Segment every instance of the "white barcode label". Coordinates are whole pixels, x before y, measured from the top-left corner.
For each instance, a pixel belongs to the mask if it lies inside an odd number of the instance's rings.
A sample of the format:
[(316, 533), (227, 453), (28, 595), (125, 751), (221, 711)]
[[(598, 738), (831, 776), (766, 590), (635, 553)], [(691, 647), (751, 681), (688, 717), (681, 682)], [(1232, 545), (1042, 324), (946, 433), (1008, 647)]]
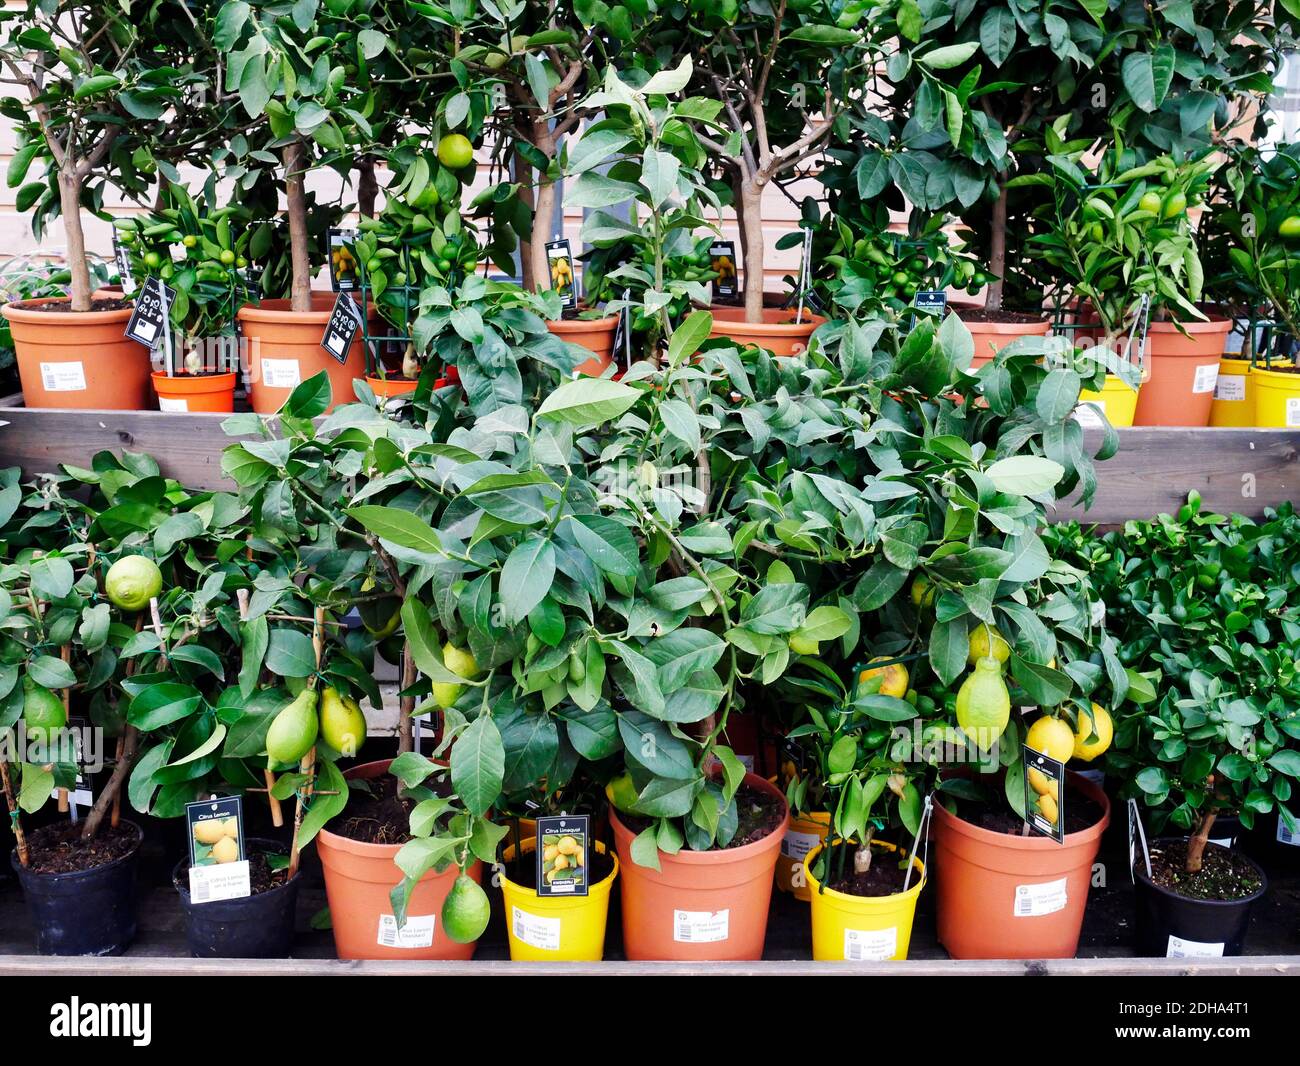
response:
[(275, 359), (263, 358), (260, 362), (263, 384), (268, 387), (277, 388), (291, 388), (296, 386), (302, 381), (298, 359)]
[(1192, 391), (1195, 394), (1214, 393), (1219, 373), (1219, 363), (1201, 365), (1196, 368)]
[(1166, 958), (1213, 958), (1224, 957), (1225, 943), (1209, 943), (1187, 940), (1171, 935), (1168, 940)]
[(529, 913), (518, 907), (512, 907), (512, 929), (515, 937), (522, 942), (543, 950), (558, 951), (560, 947), (561, 920), (557, 918), (547, 918)]
[(1221, 374), (1217, 380), (1213, 397), (1217, 401), (1244, 401), (1246, 397), (1246, 377), (1242, 375), (1231, 375)]
[(881, 930), (866, 930), (844, 929), (844, 959), (848, 961), (883, 961), (891, 959), (898, 953), (897, 927)]
[(408, 916), (405, 924), (399, 930), (394, 914), (380, 914), (379, 921), (377, 942), (379, 946), (397, 949), (416, 949), (432, 947), (436, 920), (436, 915)]
[(240, 860), (236, 862), (191, 867), (189, 871), (190, 893), (192, 902), (196, 904), (231, 899), (249, 897), (251, 893), (250, 866), (248, 860)]
[(77, 361), (72, 362), (40, 363), (40, 369), (43, 388), (48, 392), (83, 391), (87, 388), (83, 363)]
[(1050, 914), (1064, 909), (1067, 903), (1067, 878), (1062, 878), (1058, 880), (1044, 883), (1017, 885), (1015, 892), (1014, 917), (1029, 917)]
[(1300, 427), (1300, 397), (1287, 398), (1286, 405), (1286, 424), (1287, 428), (1295, 428)]
[(188, 401), (182, 398), (159, 397), (159, 410), (165, 412), (188, 412)]
[(702, 912), (674, 910), (674, 941), (684, 943), (713, 943), (727, 940), (729, 935), (729, 909), (712, 912)]
[(1277, 842), (1287, 845), (1294, 846), (1300, 845), (1300, 834), (1294, 833), (1288, 829), (1283, 819), (1279, 816), (1276, 837)]
[(802, 861), (808, 853), (821, 844), (821, 839), (820, 835), (788, 830), (784, 836), (781, 847), (781, 852), (786, 858)]

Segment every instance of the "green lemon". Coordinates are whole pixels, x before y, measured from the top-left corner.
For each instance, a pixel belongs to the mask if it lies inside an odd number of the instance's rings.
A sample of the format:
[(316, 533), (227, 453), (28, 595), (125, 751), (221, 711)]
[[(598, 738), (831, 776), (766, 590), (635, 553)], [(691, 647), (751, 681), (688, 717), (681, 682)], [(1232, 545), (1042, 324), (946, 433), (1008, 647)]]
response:
[(1147, 192), (1140, 199), (1138, 203), (1138, 209), (1158, 216), (1161, 212), (1162, 208), (1162, 201), (1160, 195), (1155, 192)]
[(820, 645), (818, 641), (797, 632), (790, 635), (788, 643), (791, 650), (794, 654), (811, 656), (818, 654)]
[(233, 250), (225, 249), (221, 251), (219, 256), (221, 264), (228, 266), (234, 264), (236, 259), (236, 256)]
[(433, 682), (432, 687), (432, 696), (435, 702), (439, 707), (448, 708), (454, 705), (464, 690), (464, 686), (455, 683)]
[(477, 940), (487, 927), (490, 915), (490, 902), (486, 893), (474, 879), (462, 872), (457, 877), (442, 906), (441, 914), (446, 935), (454, 942), (464, 944)]
[(462, 134), (448, 134), (439, 141), (437, 148), (437, 156), (440, 163), (451, 170), (459, 170), (469, 165), (473, 158), (473, 147), (470, 141)]
[(45, 743), (49, 738), (50, 732), (64, 728), (67, 723), (67, 713), (61, 698), (48, 689), (25, 677), (23, 684), (24, 703), (22, 715), (26, 730), (31, 739), (39, 743)]
[(959, 728), (986, 750), (1004, 732), (1010, 718), (1010, 694), (1001, 674), (1001, 665), (996, 658), (987, 657), (979, 660), (958, 691), (955, 703), (955, 713)]
[(305, 689), (282, 709), (273, 720), (267, 732), (266, 749), (269, 760), (274, 764), (297, 764), (315, 744), (319, 729), (319, 721), (317, 715), (317, 693), (311, 689)]
[(449, 641), (443, 646), (443, 661), (447, 668), (455, 674), (468, 680), (473, 680), (477, 678), (479, 673), (479, 667), (475, 658), (471, 651), (458, 647)]
[(1283, 219), (1279, 225), (1278, 229), (1279, 235), (1285, 239), (1292, 240), (1300, 237), (1300, 215), (1290, 215)]
[(112, 564), (105, 578), (105, 592), (111, 603), (122, 610), (139, 611), (161, 592), (163, 581), (161, 571), (153, 560), (139, 555), (128, 555), (120, 558)]
[(1163, 219), (1170, 220), (1184, 213), (1187, 207), (1187, 197), (1182, 192), (1178, 192), (1168, 197), (1163, 206)]

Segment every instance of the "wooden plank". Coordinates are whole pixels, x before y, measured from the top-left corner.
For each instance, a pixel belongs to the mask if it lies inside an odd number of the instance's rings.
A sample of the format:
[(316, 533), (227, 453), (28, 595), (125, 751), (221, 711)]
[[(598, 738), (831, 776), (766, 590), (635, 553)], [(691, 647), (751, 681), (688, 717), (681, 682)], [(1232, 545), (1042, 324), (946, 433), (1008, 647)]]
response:
[(794, 961), (681, 963), (677, 962), (517, 963), (503, 961), (439, 962), (405, 961), (350, 961), (315, 959), (271, 960), (209, 960), (128, 956), (113, 958), (58, 958), (34, 956), (0, 956), (0, 975), (137, 976), (255, 975), (260, 976), (486, 976), (531, 974), (541, 976), (827, 976), (1098, 976), (1102, 975), (1173, 976), (1300, 975), (1300, 956), (1265, 956), (1211, 959), (935, 960), (871, 963)]
[(221, 474), (221, 452), (233, 440), (221, 431), (221, 422), (228, 415), (150, 411), (102, 411), (12, 408), (0, 412), (0, 420), (10, 423), (0, 429), (0, 467), (19, 466), (27, 476), (56, 472), (61, 464), (89, 467), (92, 457), (101, 450), (146, 452), (157, 460), (162, 473), (193, 489), (234, 489), (235, 485)]
[[(1273, 429), (1196, 429), (1180, 427), (1136, 427), (1119, 430), (1120, 450), (1115, 457), (1098, 465), (1099, 486), (1091, 508), (1085, 512), (1076, 505), (1057, 511), (1057, 518), (1077, 518), (1090, 523), (1113, 524), (1163, 513), (1175, 513), (1193, 488), (1202, 495), (1203, 509), (1224, 513), (1236, 512), (1258, 518), (1265, 508), (1289, 500), (1300, 504), (1300, 431)], [(1101, 435), (1091, 430), (1086, 435), (1090, 449), (1095, 450)]]
[[(1139, 427), (1120, 430), (1120, 454), (1098, 467), (1099, 486), (1094, 503), (1086, 513), (1076, 505), (1060, 508), (1056, 516), (1107, 525), (1176, 511), (1192, 488), (1201, 493), (1206, 509), (1259, 517), (1265, 508), (1287, 500), (1300, 501), (1300, 431), (1261, 429), (1196, 429), (1172, 427)], [(0, 428), (0, 466), (20, 466), (26, 475), (53, 472), (62, 462), (85, 467), (98, 451), (128, 449), (153, 455), (165, 474), (194, 489), (234, 489), (220, 472), (220, 451), (232, 441), (219, 428), (224, 416), (218, 414), (6, 409), (0, 415), (9, 424)], [(1100, 435), (1090, 429), (1086, 439), (1095, 449)]]

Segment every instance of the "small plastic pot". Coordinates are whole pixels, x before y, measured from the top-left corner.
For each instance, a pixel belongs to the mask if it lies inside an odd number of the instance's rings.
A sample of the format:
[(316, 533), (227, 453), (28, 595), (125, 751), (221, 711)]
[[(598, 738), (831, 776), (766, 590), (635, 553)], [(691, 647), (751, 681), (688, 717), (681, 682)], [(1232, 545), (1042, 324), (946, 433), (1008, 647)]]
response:
[(57, 956), (109, 956), (122, 954), (135, 937), (137, 929), (137, 902), (136, 879), (142, 832), (134, 823), (123, 820), (121, 824), (134, 832), (137, 841), (129, 853), (109, 863), (82, 871), (53, 874), (36, 872), (20, 865), (15, 848), (10, 862), (19, 878), (35, 934), (38, 954)]
[[(301, 879), (300, 872), (285, 884), (265, 892), (243, 898), (196, 903), (191, 900), (189, 889), (189, 860), (183, 858), (173, 870), (173, 883), (178, 893), (186, 922), (186, 938), (190, 953), (194, 958), (285, 958), (289, 956), (295, 928), (296, 907)], [(249, 838), (246, 842), (247, 851), (267, 854), (284, 853), (283, 846), (272, 840)]]

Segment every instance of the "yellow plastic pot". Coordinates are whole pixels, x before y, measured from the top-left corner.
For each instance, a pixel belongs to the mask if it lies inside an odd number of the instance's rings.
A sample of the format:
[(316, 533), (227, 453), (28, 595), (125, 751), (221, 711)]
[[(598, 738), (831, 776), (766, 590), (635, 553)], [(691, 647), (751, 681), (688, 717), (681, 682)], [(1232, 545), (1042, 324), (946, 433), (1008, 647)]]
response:
[(1255, 383), (1250, 360), (1224, 356), (1220, 361), (1220, 367), (1211, 408), (1210, 427), (1252, 427), (1256, 425)]
[(1252, 373), (1255, 402), (1255, 424), (1263, 428), (1277, 428), (1300, 429), (1300, 373), (1289, 373), (1265, 369), (1257, 365)]
[(808, 901), (811, 896), (802, 873), (804, 860), (809, 852), (825, 843), (830, 823), (830, 812), (820, 811), (796, 815), (792, 813), (790, 823), (783, 840), (776, 866), (776, 883), (779, 890), (793, 894), (797, 899)]
[[(614, 866), (609, 875), (591, 886), (587, 896), (539, 896), (535, 889), (516, 884), (503, 874), (502, 885), (511, 959), (515, 961), (602, 961), (611, 889), (620, 871), (617, 856), (610, 854)], [(522, 840), (522, 847), (525, 857), (536, 851), (536, 836)], [(507, 872), (515, 851), (512, 844), (502, 853)], [(607, 854), (606, 846), (597, 840), (593, 845), (600, 854)]]
[[(1113, 427), (1132, 427), (1140, 391), (1131, 387), (1117, 376), (1106, 374), (1101, 391), (1082, 390), (1079, 399), (1080, 404), (1087, 404), (1103, 413)], [(1089, 425), (1089, 410), (1081, 407), (1077, 412), (1078, 419), (1085, 425)], [(1101, 423), (1094, 413), (1092, 420)]]
[[(913, 857), (913, 881), (907, 891), (884, 897), (860, 897), (828, 889), (822, 890), (812, 870), (824, 845), (810, 852), (804, 859), (805, 879), (809, 887), (814, 959), (818, 961), (871, 961), (906, 960), (917, 900), (926, 882), (924, 863)], [(880, 842), (872, 846), (894, 852), (898, 851), (894, 845)]]

